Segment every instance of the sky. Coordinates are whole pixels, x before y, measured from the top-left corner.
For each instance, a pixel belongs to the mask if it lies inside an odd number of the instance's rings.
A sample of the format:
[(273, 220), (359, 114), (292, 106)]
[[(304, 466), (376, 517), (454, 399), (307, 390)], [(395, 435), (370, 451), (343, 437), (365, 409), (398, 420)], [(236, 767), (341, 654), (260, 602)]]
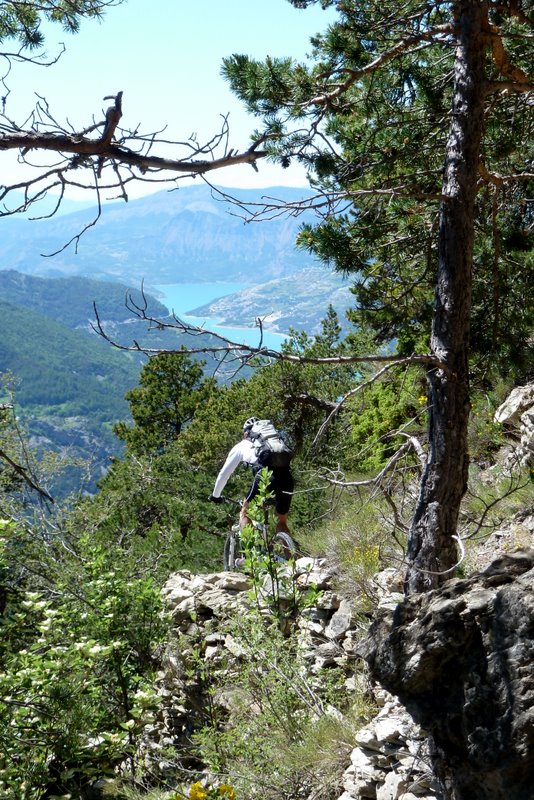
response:
[[(11, 91), (7, 99), (6, 113), (18, 121), (32, 110), (37, 94), (46, 98), (52, 114), (60, 121), (67, 119), (77, 131), (103, 118), (103, 111), (110, 103), (102, 98), (123, 91), (123, 115), (120, 126), (151, 132), (166, 126), (165, 139), (186, 140), (194, 132), (202, 142), (219, 130), (222, 115), (229, 113), (232, 146), (242, 150), (248, 146), (250, 133), (259, 123), (246, 113), (219, 73), (223, 57), (236, 53), (244, 53), (258, 58), (284, 56), (303, 59), (310, 50), (310, 36), (325, 29), (332, 14), (314, 6), (305, 10), (295, 8), (286, 0), (127, 0), (121, 5), (108, 9), (102, 22), (83, 20), (79, 34), (67, 35), (60, 26), (49, 24), (45, 29), (47, 55), (55, 57), (63, 41), (67, 49), (57, 64), (47, 68), (16, 64), (7, 80)], [(234, 187), (305, 186), (304, 170), (296, 166), (286, 169), (260, 162), (258, 174), (248, 165), (219, 170), (209, 178), (219, 185)], [(2, 153), (0, 163), (3, 184), (11, 175), (20, 174)], [(129, 189), (130, 197), (163, 187), (141, 185), (135, 190)]]

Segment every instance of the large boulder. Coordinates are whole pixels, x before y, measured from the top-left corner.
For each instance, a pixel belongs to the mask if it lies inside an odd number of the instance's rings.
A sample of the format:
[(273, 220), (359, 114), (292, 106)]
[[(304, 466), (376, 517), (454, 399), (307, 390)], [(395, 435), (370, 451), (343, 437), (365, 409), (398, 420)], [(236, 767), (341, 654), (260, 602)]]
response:
[(415, 720), (431, 736), (433, 765), (445, 800), (531, 800), (534, 796), (534, 681), (532, 670), (534, 659), (534, 598), (532, 589), (534, 576), (534, 550), (530, 549), (503, 556), (481, 573), (468, 579), (453, 579), (438, 590), (407, 598), (392, 611), (386, 611), (373, 623), (363, 651), (373, 678), (401, 701)]
[(532, 462), (534, 458), (534, 382), (523, 386), (519, 386), (514, 389), (506, 400), (496, 411), (494, 417), (495, 422), (502, 424), (519, 440), (507, 460), (507, 467), (524, 466)]

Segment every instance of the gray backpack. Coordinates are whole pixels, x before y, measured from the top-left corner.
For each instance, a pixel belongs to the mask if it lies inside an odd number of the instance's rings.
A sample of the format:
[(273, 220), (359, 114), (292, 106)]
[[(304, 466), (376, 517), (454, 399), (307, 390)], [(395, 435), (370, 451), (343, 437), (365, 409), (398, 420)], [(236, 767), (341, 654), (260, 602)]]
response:
[(254, 445), (258, 460), (262, 467), (275, 468), (285, 468), (289, 467), (292, 455), (292, 451), (286, 444), (278, 431), (270, 420), (256, 420), (249, 433), (249, 438)]

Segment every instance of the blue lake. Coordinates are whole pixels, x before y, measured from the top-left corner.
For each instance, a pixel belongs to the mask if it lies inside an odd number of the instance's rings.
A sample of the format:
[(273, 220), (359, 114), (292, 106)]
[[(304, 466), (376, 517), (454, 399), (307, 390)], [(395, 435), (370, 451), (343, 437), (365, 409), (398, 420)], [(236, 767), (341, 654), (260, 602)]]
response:
[[(217, 320), (212, 318), (191, 316), (187, 312), (221, 297), (235, 293), (245, 288), (245, 284), (217, 282), (218, 283), (203, 283), (158, 285), (154, 287), (158, 293), (158, 298), (169, 310), (186, 323), (202, 327), (219, 334), (237, 343), (255, 346), (259, 344), (259, 330), (254, 327), (229, 327), (217, 324)], [(263, 345), (273, 349), (278, 349), (287, 337), (282, 334), (263, 331)]]

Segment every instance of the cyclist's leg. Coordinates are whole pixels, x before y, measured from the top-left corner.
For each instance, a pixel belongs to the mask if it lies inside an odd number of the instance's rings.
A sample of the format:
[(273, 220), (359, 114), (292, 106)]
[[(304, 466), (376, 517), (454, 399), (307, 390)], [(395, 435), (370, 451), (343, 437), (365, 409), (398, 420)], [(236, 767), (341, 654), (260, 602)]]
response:
[(242, 504), (239, 517), (239, 526), (241, 531), (248, 525), (249, 525), (251, 521), (248, 515), (248, 501), (245, 499)]
[(223, 555), (223, 562), (225, 571), (231, 571), (234, 569), (235, 561), (235, 539), (233, 533), (234, 532), (230, 532), (227, 537), (225, 541)]
[(287, 524), (287, 520), (290, 508), (294, 483), (293, 478), (289, 469), (275, 469), (273, 472), (273, 480), (272, 484), (275, 495), (275, 509), (278, 519), (276, 526), (276, 533), (283, 532), (289, 534), (290, 532)]
[(284, 533), (290, 533), (289, 528), (287, 524), (287, 520), (288, 514), (281, 514), (277, 513), (278, 519), (276, 524), (275, 531), (277, 533), (283, 532)]

